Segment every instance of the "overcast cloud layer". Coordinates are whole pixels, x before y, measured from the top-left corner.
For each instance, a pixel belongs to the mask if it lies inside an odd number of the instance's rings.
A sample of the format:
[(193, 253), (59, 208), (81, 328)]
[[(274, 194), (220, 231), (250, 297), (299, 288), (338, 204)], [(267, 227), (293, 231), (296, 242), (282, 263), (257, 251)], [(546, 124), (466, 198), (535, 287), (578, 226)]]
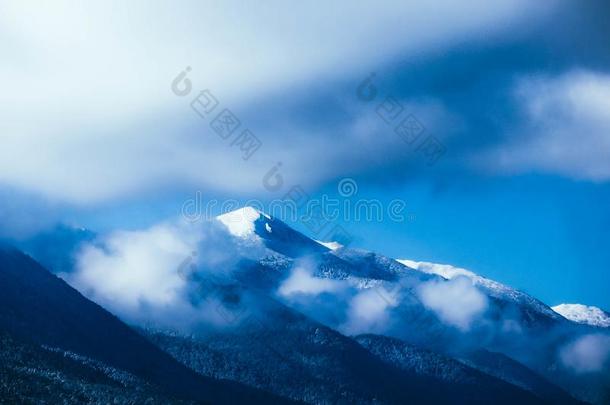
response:
[[(319, 184), (344, 172), (366, 172), (378, 159), (409, 165), (404, 155), (395, 153), (400, 140), (379, 134), (390, 132), (371, 108), (353, 97), (355, 86), (372, 70), (386, 69), (398, 60), (417, 60), (480, 38), (503, 38), (525, 28), (547, 24), (560, 7), (554, 1), (541, 4), (523, 1), (469, 2), (436, 1), (427, 3), (398, 1), (365, 3), (337, 2), (320, 11), (317, 5), (276, 3), (253, 6), (243, 2), (193, 3), (183, 8), (168, 4), (142, 7), (123, 3), (52, 4), (3, 3), (0, 15), (3, 61), (0, 68), (2, 87), (0, 121), (0, 183), (68, 203), (87, 204), (134, 195), (142, 191), (179, 186), (261, 193), (260, 179), (273, 163), (283, 160), (285, 173), (294, 183)], [(170, 92), (170, 82), (187, 66), (193, 67), (190, 76), (194, 90), (211, 89), (224, 106), (231, 108), (265, 143), (259, 154), (247, 162), (212, 133), (207, 122), (200, 120), (187, 105), (191, 97), (179, 98)], [(574, 142), (559, 134), (553, 140), (559, 149), (544, 157), (531, 157), (539, 142), (545, 142), (548, 132), (538, 142), (525, 137), (524, 141), (509, 147), (518, 151), (516, 157), (500, 159), (501, 169), (541, 169), (596, 180), (607, 180), (609, 170), (600, 162), (585, 166), (578, 155), (560, 168), (548, 162)], [(544, 104), (537, 118), (544, 121), (554, 109), (567, 107), (561, 93), (577, 89), (572, 102), (592, 91), (586, 83), (607, 81), (604, 76), (585, 72), (540, 79), (539, 87), (547, 89), (548, 95), (521, 104), (533, 114), (531, 103)], [(425, 124), (451, 143), (451, 131), (464, 119), (438, 96), (411, 98), (409, 94), (396, 94)], [(596, 121), (605, 101), (600, 88), (585, 111), (576, 111), (569, 124), (584, 126), (582, 143), (586, 149), (595, 149), (608, 122)], [(302, 113), (313, 116), (305, 126), (294, 116)], [(315, 169), (304, 172), (313, 158), (319, 162)], [(518, 81), (514, 90), (523, 89), (523, 81)], [(322, 98), (316, 104), (312, 90)], [(392, 91), (380, 87), (380, 94)]]

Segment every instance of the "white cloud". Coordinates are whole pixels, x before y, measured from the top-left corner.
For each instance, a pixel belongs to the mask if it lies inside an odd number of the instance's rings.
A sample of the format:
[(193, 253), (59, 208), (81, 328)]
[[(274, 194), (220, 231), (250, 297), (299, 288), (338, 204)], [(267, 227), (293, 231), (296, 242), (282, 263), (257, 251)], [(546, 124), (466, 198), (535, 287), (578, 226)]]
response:
[(422, 303), (429, 309), (435, 312), (442, 321), (463, 331), (468, 331), (473, 321), (478, 317), (483, 314), (487, 307), (487, 297), (477, 289), (473, 284), (472, 280), (465, 276), (457, 276), (447, 281), (441, 280), (435, 280), (423, 283), (417, 289), (417, 293)]
[(610, 113), (610, 75), (586, 71), (575, 71), (554, 77), (541, 76), (522, 78), (516, 88), (517, 101), (523, 108), (528, 122), (513, 135), (509, 144), (500, 146), (483, 157), (486, 164), (499, 170), (511, 173), (518, 172), (537, 171), (558, 174), (574, 178), (595, 181), (610, 181)]
[(279, 286), (278, 293), (284, 297), (289, 297), (296, 294), (311, 295), (318, 295), (322, 293), (333, 293), (345, 288), (347, 286), (340, 281), (331, 279), (314, 277), (308, 268), (301, 266), (297, 266), (292, 272), (290, 276)]
[(145, 231), (122, 231), (111, 235), (101, 245), (91, 244), (86, 246), (78, 257), (77, 271), (72, 275), (66, 275), (71, 284), (97, 302), (104, 302), (112, 308), (120, 307), (122, 310), (135, 311), (142, 305), (164, 306), (175, 303), (179, 298), (181, 291), (185, 286), (185, 282), (179, 275), (177, 270), (182, 261), (196, 249), (196, 240), (187, 241), (184, 230), (169, 224), (155, 226)]
[[(210, 276), (217, 278), (225, 278), (242, 256), (239, 242), (228, 233), (223, 225), (216, 221), (199, 224), (191, 224), (176, 221), (163, 223), (144, 230), (115, 232), (102, 239), (85, 246), (77, 257), (77, 267), (76, 272), (62, 275), (70, 284), (86, 296), (127, 321), (139, 324), (152, 323), (158, 326), (187, 329), (209, 323), (220, 325), (228, 323), (219, 311), (222, 304), (220, 296), (211, 291), (203, 290), (209, 283), (199, 284), (201, 279), (208, 280)], [(256, 255), (261, 252), (250, 243), (248, 255)]]
[[(364, 333), (383, 333), (390, 325), (391, 318), (389, 310), (398, 305), (398, 302), (392, 302), (387, 298), (393, 295), (383, 291), (376, 291), (376, 288), (369, 288), (359, 292), (350, 300), (347, 315), (347, 322), (339, 328), (344, 334), (353, 335)], [(376, 287), (381, 289), (383, 287)]]
[(279, 296), (287, 301), (288, 305), (327, 325), (337, 329), (347, 335), (352, 335), (364, 333), (383, 333), (389, 328), (392, 321), (390, 309), (398, 305), (398, 300), (380, 286), (372, 288), (360, 288), (356, 279), (330, 279), (314, 276), (313, 271), (317, 266), (308, 259), (303, 259), (295, 267), (288, 278), (283, 281), (277, 291)]
[(597, 372), (603, 369), (610, 359), (610, 336), (601, 334), (590, 334), (581, 337), (563, 347), (560, 351), (559, 355), (563, 364), (577, 373)]
[[(185, 99), (179, 99), (170, 92), (169, 83), (187, 64), (193, 67), (191, 78), (195, 89), (211, 88), (226, 106), (237, 110), (255, 99), (320, 80), (355, 80), (399, 54), (405, 57), (484, 35), (489, 38), (498, 31), (512, 29), (551, 7), (547, 1), (544, 6), (523, 0), (475, 1), (465, 5), (456, 1), (436, 1), (424, 3), (412, 1), (360, 2), (338, 2), (330, 4), (271, 2), (254, 5), (243, 1), (167, 3), (110, 2), (90, 3), (56, 2), (52, 4), (4, 1), (0, 15), (0, 50), (3, 56), (0, 75), (2, 109), (0, 113), (0, 182), (60, 200), (83, 204), (115, 198), (174, 183), (248, 191), (260, 189), (260, 178), (277, 157), (278, 146), (247, 163), (241, 162), (239, 155), (207, 130), (207, 124), (195, 117)], [(329, 144), (306, 138), (311, 152)], [(293, 173), (303, 173), (298, 159)], [(301, 158), (309, 164), (311, 155)]]

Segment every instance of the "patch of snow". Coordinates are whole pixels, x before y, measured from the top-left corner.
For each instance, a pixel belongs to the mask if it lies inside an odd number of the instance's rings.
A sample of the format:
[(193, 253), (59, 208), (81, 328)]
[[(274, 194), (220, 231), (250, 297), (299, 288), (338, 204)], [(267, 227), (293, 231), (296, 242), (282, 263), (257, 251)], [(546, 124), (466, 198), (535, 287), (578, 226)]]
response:
[(334, 241), (326, 242), (315, 240), (318, 243), (326, 247), (331, 250), (336, 250), (343, 247), (343, 245), (339, 243)]
[(483, 278), (468, 270), (461, 268), (455, 267), (451, 265), (431, 263), (429, 262), (421, 262), (405, 259), (397, 259), (396, 261), (409, 267), (429, 274), (437, 274), (447, 279), (451, 279), (457, 276), (465, 276), (472, 279), (477, 278), (483, 279)]
[(553, 310), (567, 319), (577, 323), (600, 327), (610, 327), (610, 314), (595, 306), (588, 306), (580, 304), (561, 304), (556, 306), (552, 307)]
[(559, 320), (558, 314), (543, 303), (527, 294), (490, 279), (481, 276), (469, 270), (445, 264), (440, 264), (428, 262), (421, 262), (405, 259), (397, 259), (396, 261), (408, 267), (421, 272), (438, 275), (448, 280), (460, 276), (464, 276), (470, 278), (475, 285), (485, 290), (488, 295), (492, 297), (505, 299), (522, 304), (527, 305), (532, 308), (541, 313)]

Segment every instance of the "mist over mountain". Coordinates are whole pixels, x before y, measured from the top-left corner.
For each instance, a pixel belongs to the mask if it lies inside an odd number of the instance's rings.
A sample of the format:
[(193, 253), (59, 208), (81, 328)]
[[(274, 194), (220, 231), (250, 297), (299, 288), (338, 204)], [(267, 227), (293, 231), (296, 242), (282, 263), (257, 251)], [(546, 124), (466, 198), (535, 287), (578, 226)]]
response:
[[(44, 401), (48, 398), (44, 393), (47, 389), (55, 396), (101, 403), (113, 399), (116, 390), (130, 401), (151, 395), (160, 401), (164, 398), (219, 403), (229, 403), (235, 400), (262, 403), (280, 398), (230, 382), (209, 379), (195, 373), (174, 360), (167, 354), (149, 342), (113, 315), (87, 299), (63, 281), (43, 268), (31, 258), (16, 250), (0, 246), (0, 280), (3, 290), (0, 300), (0, 330), (3, 335), (2, 357), (9, 359), (3, 366), (3, 377), (12, 376), (16, 381), (3, 379), (3, 391), (21, 401)], [(30, 380), (35, 382), (35, 388), (29, 385)], [(46, 375), (56, 375), (43, 381)]]
[[(343, 401), (397, 403), (405, 401), (447, 403), (457, 399), (466, 403), (497, 401), (539, 403), (605, 402), (608, 391), (607, 379), (610, 354), (609, 335), (602, 329), (566, 319), (534, 297), (460, 268), (393, 259), (373, 252), (331, 244), (330, 248), (309, 238), (279, 220), (251, 208), (244, 208), (203, 223), (168, 221), (145, 230), (114, 233), (78, 241), (79, 250), (64, 246), (63, 254), (72, 258), (73, 268), (61, 270), (60, 275), (90, 299), (101, 304), (133, 326), (144, 338), (196, 373), (207, 378), (229, 380), (291, 400), (318, 403)], [(96, 359), (88, 346), (67, 346), (63, 348)]]

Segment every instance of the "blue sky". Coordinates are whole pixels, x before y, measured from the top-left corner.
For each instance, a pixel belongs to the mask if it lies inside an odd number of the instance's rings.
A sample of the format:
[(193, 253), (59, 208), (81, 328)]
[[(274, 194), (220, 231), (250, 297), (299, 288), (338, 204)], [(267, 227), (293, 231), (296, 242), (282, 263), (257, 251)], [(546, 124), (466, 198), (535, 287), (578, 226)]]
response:
[[(159, 5), (145, 9), (119, 3), (74, 7), (60, 2), (50, 8), (5, 2), (0, 13), (0, 50), (5, 56), (0, 64), (3, 110), (0, 114), (0, 221), (4, 235), (21, 237), (62, 222), (103, 230), (142, 228), (179, 214), (183, 203), (200, 190), (207, 199), (269, 200), (280, 196), (290, 184), (300, 184), (312, 195), (337, 195), (337, 181), (350, 177), (358, 183), (357, 197), (385, 201), (402, 198), (415, 219), (404, 223), (347, 221), (343, 224), (355, 237), (354, 245), (396, 257), (455, 264), (527, 291), (549, 303), (576, 302), (610, 308), (609, 198), (610, 194), (610, 53), (607, 49), (609, 7), (601, 1), (582, 2), (552, 1), (536, 4), (527, 1), (469, 2), (435, 1), (426, 6), (413, 2), (333, 3), (327, 13), (312, 5), (290, 6), (274, 1), (258, 7), (237, 1), (220, 4), (183, 3), (175, 7)], [(195, 95), (206, 88), (263, 142), (260, 150), (248, 160), (210, 129), (210, 120), (197, 116), (188, 105)], [(446, 147), (446, 154), (432, 167), (375, 112), (377, 107), (390, 95)], [(285, 188), (272, 194), (262, 187), (261, 179), (276, 162), (281, 162)], [(170, 83), (188, 65), (193, 92), (183, 98), (172, 93)], [(373, 71), (377, 97), (369, 102), (356, 97), (356, 88)]]

